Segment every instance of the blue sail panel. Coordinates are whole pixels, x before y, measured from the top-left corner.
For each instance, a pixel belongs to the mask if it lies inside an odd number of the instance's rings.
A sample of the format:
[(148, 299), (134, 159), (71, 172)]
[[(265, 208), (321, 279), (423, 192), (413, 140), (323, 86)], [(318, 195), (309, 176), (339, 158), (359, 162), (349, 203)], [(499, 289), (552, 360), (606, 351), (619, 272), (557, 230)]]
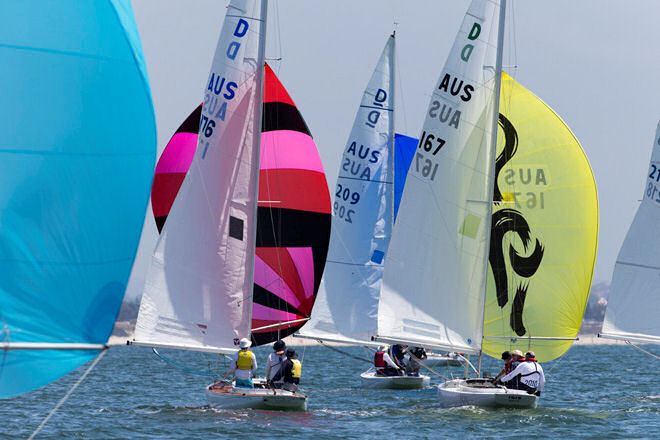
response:
[[(156, 154), (155, 120), (144, 60), (129, 0), (112, 0), (88, 2), (55, 2), (45, 0), (29, 2), (4, 2), (0, 8), (0, 83), (4, 89), (0, 107), (0, 174), (4, 177), (0, 190), (0, 342), (75, 343), (105, 344), (111, 332), (124, 295), (141, 232)], [(95, 356), (95, 351), (11, 350), (0, 353), (0, 398), (23, 393), (55, 380)]]
[(394, 215), (395, 221), (397, 215), (407, 175), (418, 144), (418, 139), (397, 133), (395, 135), (395, 153), (394, 157), (395, 161), (394, 186)]

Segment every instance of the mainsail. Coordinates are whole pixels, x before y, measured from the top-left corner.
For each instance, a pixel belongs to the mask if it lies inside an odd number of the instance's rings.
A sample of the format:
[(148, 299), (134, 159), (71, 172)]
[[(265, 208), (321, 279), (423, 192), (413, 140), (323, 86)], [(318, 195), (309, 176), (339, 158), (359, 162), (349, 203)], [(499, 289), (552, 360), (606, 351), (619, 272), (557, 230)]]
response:
[(533, 349), (538, 360), (545, 362), (561, 356), (571, 345), (579, 330), (589, 294), (597, 248), (598, 226), (598, 206), (595, 182), (587, 159), (577, 139), (558, 115), (541, 100), (509, 76), (503, 73), (499, 111), (498, 155), (496, 161), (493, 217), (489, 257), (490, 267), (485, 308), (483, 352), (494, 357), (509, 349)]
[(660, 343), (660, 285), (658, 281), (660, 274), (660, 240), (654, 231), (660, 221), (660, 122), (654, 138), (653, 148), (642, 201), (627, 234), (617, 259), (608, 298), (607, 308), (602, 330), (601, 337), (644, 343)]
[(481, 349), (484, 293), (486, 284), (487, 246), (490, 227), (491, 195), (494, 155), (493, 118), (497, 113), (496, 88), (499, 70), (497, 53), (500, 23), (500, 2), (474, 0), (468, 10), (444, 68), (432, 95), (416, 153), (408, 174), (386, 261), (378, 314), (378, 339), (392, 342), (403, 341), (420, 345), (476, 353)]
[[(310, 315), (323, 271), (330, 233), (330, 199), (320, 157), (309, 130), (293, 101), (271, 68), (266, 63), (264, 81), (262, 130), (261, 139), (257, 238), (256, 243), (254, 299), (252, 311), (252, 329), (266, 328), (252, 332), (253, 341), (259, 345), (274, 341), (299, 329)], [(157, 227), (161, 230), (196, 152), (202, 105), (189, 115), (169, 141), (158, 162), (152, 190), (152, 205)]]
[(155, 120), (144, 60), (130, 1), (124, 0), (86, 2), (4, 2), (0, 8), (0, 82), (3, 86), (0, 123), (3, 139), (0, 154), (0, 314), (0, 399), (23, 393), (49, 383), (96, 356), (107, 341), (123, 298), (140, 235), (156, 152)]
[(342, 157), (334, 198), (331, 236), (327, 262), (312, 319), (301, 335), (336, 341), (368, 341), (377, 331), (378, 303), (384, 264), (394, 220), (394, 58), (395, 38), (393, 34), (388, 40), (364, 93)]
[(163, 228), (149, 270), (136, 326), (135, 343), (198, 350), (224, 352), (233, 351), (240, 337), (249, 337), (255, 248), (260, 131), (266, 9), (266, 2), (232, 0), (228, 6), (206, 87), (200, 122), (198, 144), (191, 167), (185, 178)]

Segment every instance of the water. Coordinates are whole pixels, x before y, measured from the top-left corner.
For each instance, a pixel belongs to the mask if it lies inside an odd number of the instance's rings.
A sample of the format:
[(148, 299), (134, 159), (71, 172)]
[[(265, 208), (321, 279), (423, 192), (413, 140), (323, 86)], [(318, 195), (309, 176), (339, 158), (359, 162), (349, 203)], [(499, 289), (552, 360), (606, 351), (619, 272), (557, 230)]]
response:
[[(309, 411), (304, 413), (242, 410), (236, 411), (215, 411), (206, 405), (203, 386), (211, 380), (176, 370), (152, 354), (150, 349), (134, 347), (113, 347), (49, 422), (37, 439), (160, 439), (225, 438), (241, 439), (274, 438), (360, 439), (371, 438), (509, 438), (514, 435), (537, 438), (597, 438), (660, 439), (660, 381), (656, 376), (660, 361), (642, 354), (630, 346), (614, 346), (575, 346), (559, 361), (544, 364), (548, 383), (537, 409), (530, 410), (462, 408), (442, 409), (437, 404), (435, 389), (400, 391), (376, 391), (359, 389), (358, 375), (366, 365), (322, 347), (299, 348), (303, 363), (303, 386), (309, 397)], [(53, 384), (24, 396), (0, 401), (0, 439), (26, 439), (81, 374), (80, 370)], [(167, 356), (195, 370), (204, 370), (216, 357), (199, 353), (168, 352)], [(486, 371), (499, 372), (500, 362), (489, 358), (484, 363)], [(262, 370), (269, 347), (255, 349)], [(353, 347), (345, 349), (360, 357), (368, 356), (363, 348)], [(441, 378), (433, 377), (432, 383), (438, 384)]]

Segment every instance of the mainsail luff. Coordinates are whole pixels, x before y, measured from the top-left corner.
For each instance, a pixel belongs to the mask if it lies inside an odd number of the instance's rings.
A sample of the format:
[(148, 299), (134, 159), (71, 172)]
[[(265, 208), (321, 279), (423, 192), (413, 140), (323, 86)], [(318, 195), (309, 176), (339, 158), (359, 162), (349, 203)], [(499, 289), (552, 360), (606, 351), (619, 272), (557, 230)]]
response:
[(611, 339), (626, 340), (631, 342), (660, 344), (660, 285), (657, 280), (660, 273), (660, 241), (657, 234), (651, 233), (660, 223), (660, 162), (660, 121), (657, 128), (642, 201), (626, 236), (615, 264), (602, 331), (599, 336)]
[[(204, 351), (231, 351), (241, 337), (249, 337), (255, 250), (259, 150), (264, 56), (263, 42), (266, 17), (266, 2), (232, 0), (227, 10), (206, 89), (200, 127), (199, 142), (192, 165), (175, 200), (154, 253), (145, 288), (136, 327), (136, 340), (141, 344), (171, 346)], [(215, 240), (208, 239), (215, 234)]]
[(336, 342), (371, 344), (370, 337), (377, 333), (377, 310), (383, 271), (383, 264), (389, 243), (394, 217), (394, 69), (395, 35), (391, 34), (385, 46), (363, 95), (344, 151), (335, 194), (330, 245), (326, 267), (310, 322), (298, 335), (305, 337)]
[[(497, 46), (501, 8), (500, 2), (474, 0), (469, 8), (430, 103), (416, 158), (409, 171), (390, 247), (379, 306), (378, 339), (386, 341), (409, 341), (414, 344), (477, 353), (481, 347), (487, 245), (486, 234), (490, 226), (489, 212), (492, 163), (494, 159), (491, 128), (495, 117), (493, 97)], [(439, 286), (444, 290), (440, 295), (433, 294)], [(429, 261), (440, 266), (429, 268)], [(476, 267), (476, 276), (470, 271)]]

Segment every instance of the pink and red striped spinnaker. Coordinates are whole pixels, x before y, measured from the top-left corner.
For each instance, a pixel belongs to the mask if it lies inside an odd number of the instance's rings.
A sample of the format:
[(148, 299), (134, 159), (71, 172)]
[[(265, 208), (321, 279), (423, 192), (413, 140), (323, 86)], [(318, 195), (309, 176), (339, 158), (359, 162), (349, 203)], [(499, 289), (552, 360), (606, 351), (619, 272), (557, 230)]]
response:
[[(318, 150), (305, 122), (290, 96), (270, 67), (266, 63), (264, 82), (257, 227), (252, 318), (252, 329), (310, 317), (325, 264), (330, 236), (331, 204), (327, 183)], [(158, 230), (162, 230), (175, 198), (195, 155), (202, 106), (200, 104), (186, 119), (169, 141), (157, 164), (151, 196), (152, 206)], [(269, 343), (297, 331), (304, 323), (286, 324), (252, 333), (253, 342), (257, 345)]]

